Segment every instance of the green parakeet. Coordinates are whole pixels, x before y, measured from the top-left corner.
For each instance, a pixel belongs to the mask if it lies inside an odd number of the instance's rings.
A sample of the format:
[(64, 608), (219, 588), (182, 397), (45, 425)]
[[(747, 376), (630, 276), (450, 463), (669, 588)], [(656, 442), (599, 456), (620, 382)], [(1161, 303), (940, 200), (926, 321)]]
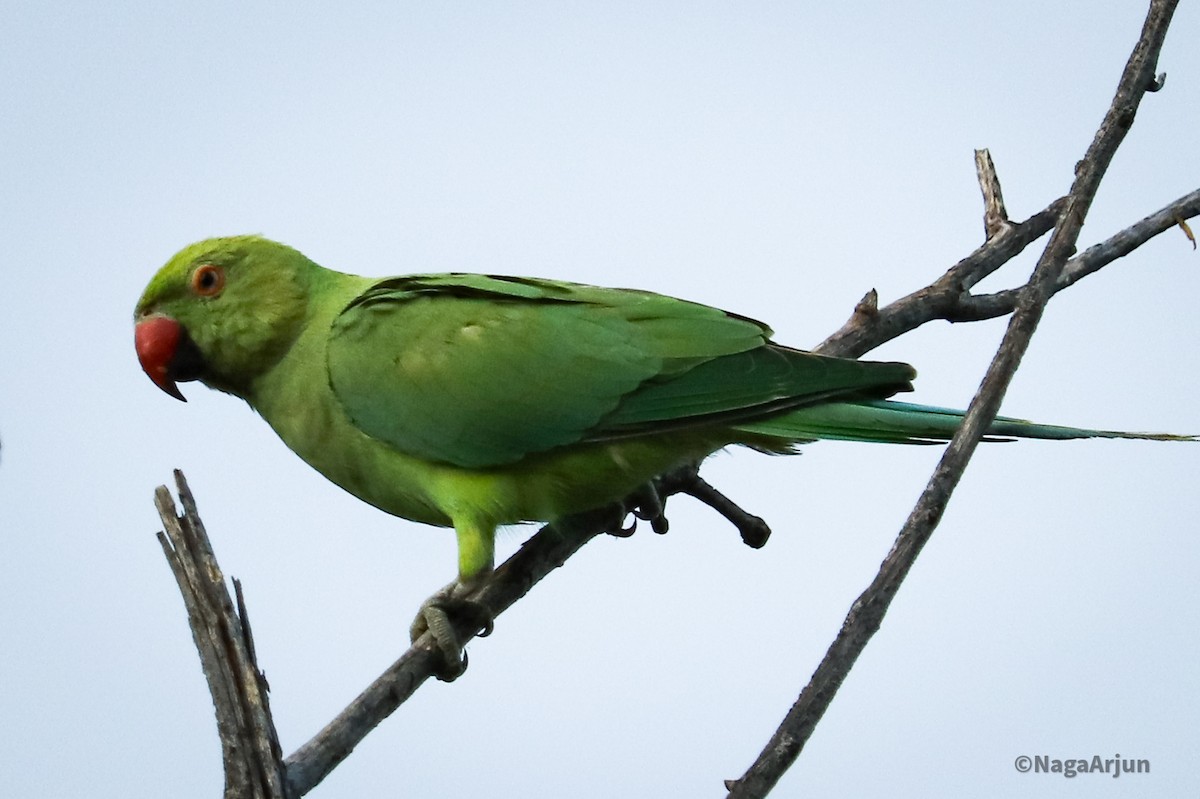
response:
[[(181, 250), (151, 280), (135, 309), (135, 345), (143, 369), (161, 389), (182, 400), (176, 382), (195, 380), (246, 400), (299, 456), (340, 487), (390, 514), (457, 531), (459, 585), (472, 586), (492, 570), (496, 526), (525, 521), (548, 522), (621, 499), (656, 476), (734, 443), (777, 454), (818, 439), (911, 443), (941, 442), (952, 436), (963, 415), (957, 411), (885, 400), (910, 388), (915, 372), (908, 364), (829, 358), (775, 344), (765, 324), (721, 310), (661, 295), (539, 279), (471, 274), (424, 274), (378, 279), (325, 270), (290, 247), (254, 235), (205, 240)], [(1085, 437), (1172, 438), (997, 420), (989, 435), (1060, 439)]]

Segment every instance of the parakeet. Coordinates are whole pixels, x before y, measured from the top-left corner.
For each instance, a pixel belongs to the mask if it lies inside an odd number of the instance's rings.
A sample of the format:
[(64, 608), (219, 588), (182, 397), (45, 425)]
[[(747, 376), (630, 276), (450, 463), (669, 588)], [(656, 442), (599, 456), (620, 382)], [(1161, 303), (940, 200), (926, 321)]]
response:
[[(548, 522), (619, 500), (666, 471), (736, 443), (769, 453), (791, 453), (797, 445), (821, 439), (924, 444), (948, 440), (961, 422), (962, 412), (886, 400), (910, 388), (916, 371), (905, 363), (861, 361), (821, 356), (773, 343), (766, 324), (715, 308), (653, 293), (530, 278), (457, 273), (368, 278), (327, 270), (290, 247), (254, 235), (203, 240), (180, 251), (153, 277), (135, 308), (135, 346), (142, 368), (158, 387), (182, 401), (177, 382), (196, 380), (246, 400), (300, 457), (343, 489), (392, 515), (456, 530), (459, 586), (467, 590), (491, 573), (496, 526), (526, 521)], [(1088, 437), (1171, 438), (1175, 436), (1078, 429), (1000, 419), (989, 429), (990, 436), (1062, 439)]]

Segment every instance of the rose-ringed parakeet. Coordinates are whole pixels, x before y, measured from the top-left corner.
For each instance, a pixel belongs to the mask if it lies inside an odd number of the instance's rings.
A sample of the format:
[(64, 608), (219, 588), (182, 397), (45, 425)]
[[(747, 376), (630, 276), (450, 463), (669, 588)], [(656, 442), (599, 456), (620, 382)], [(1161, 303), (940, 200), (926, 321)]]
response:
[[(180, 251), (151, 280), (135, 309), (135, 345), (143, 369), (162, 390), (182, 400), (176, 382), (195, 380), (245, 399), (301, 458), (348, 492), (397, 517), (456, 529), (458, 545), (458, 593), (463, 594), (491, 573), (496, 526), (526, 521), (549, 522), (619, 500), (655, 477), (734, 443), (777, 454), (818, 439), (906, 443), (946, 441), (960, 424), (962, 412), (886, 400), (910, 387), (915, 371), (907, 364), (824, 357), (774, 344), (767, 325), (722, 310), (653, 293), (526, 278), (454, 273), (368, 278), (327, 270), (290, 247), (253, 235), (204, 240)], [(1001, 418), (988, 435), (1059, 439), (1089, 437), (1176, 438), (1041, 425)], [(454, 669), (459, 647), (439, 626), (440, 644)]]

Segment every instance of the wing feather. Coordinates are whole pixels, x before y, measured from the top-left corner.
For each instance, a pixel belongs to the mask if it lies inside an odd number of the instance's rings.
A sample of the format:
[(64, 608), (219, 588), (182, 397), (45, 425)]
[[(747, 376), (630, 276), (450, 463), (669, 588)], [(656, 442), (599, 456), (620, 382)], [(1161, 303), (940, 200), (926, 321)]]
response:
[(765, 325), (705, 306), (650, 293), (539, 280), (478, 275), (421, 275), (380, 281), (349, 304), (332, 325), (328, 354), (330, 384), (336, 397), (359, 429), (411, 455), (475, 469), (512, 463), (529, 454), (587, 440), (603, 433), (596, 426), (647, 381), (683, 374), (705, 361), (762, 347), (770, 331)]

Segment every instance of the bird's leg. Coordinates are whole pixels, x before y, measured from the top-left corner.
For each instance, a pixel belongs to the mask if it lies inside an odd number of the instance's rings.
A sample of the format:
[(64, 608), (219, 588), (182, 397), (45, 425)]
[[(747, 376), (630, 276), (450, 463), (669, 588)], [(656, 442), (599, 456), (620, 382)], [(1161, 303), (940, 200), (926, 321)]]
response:
[(745, 544), (756, 549), (764, 546), (770, 535), (771, 531), (765, 520), (744, 510), (700, 477), (698, 472), (699, 464), (693, 464), (665, 474), (655, 481), (661, 494), (667, 496), (676, 493), (688, 494), (714, 509), (737, 528)]
[(471, 597), (493, 573), (495, 525), (458, 522), (455, 527), (459, 546), (459, 578), (441, 589), (423, 602), (410, 628), (410, 639), (414, 642), (426, 632), (430, 633), (443, 661), (443, 668), (435, 676), (444, 681), (452, 681), (462, 674), (467, 666), (467, 657), (456, 629), (468, 629), (482, 638), (492, 632), (494, 619), (490, 609)]
[[(691, 496), (714, 509), (737, 528), (745, 544), (753, 548), (763, 548), (771, 533), (770, 528), (762, 518), (747, 512), (699, 476), (699, 464), (693, 463), (667, 472), (633, 492), (621, 501), (613, 504), (605, 511), (613, 515), (606, 531), (612, 536), (627, 537), (635, 533), (638, 519), (650, 521), (653, 531), (661, 534), (667, 532), (669, 525), (665, 513), (666, 498), (674, 494), (681, 493)], [(631, 513), (634, 519), (625, 527), (625, 520)]]

